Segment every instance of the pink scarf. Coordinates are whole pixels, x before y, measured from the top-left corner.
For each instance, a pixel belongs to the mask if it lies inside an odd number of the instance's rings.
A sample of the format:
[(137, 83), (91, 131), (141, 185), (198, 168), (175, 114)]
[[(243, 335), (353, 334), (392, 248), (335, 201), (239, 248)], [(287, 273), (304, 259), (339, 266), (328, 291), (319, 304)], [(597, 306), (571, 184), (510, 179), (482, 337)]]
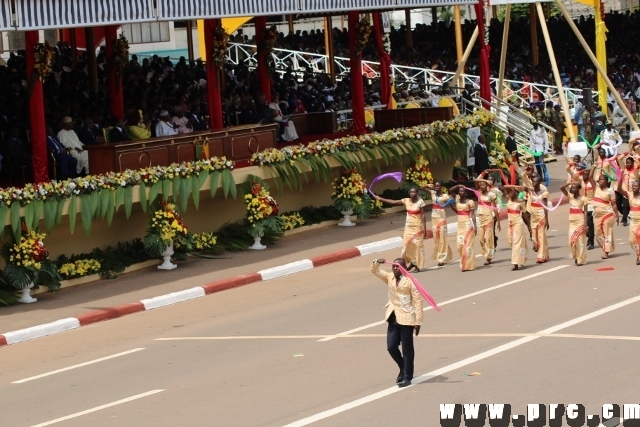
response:
[(434, 299), (420, 283), (417, 279), (408, 272), (404, 267), (397, 263), (390, 263), (395, 266), (399, 269), (403, 276), (408, 277), (418, 290), (424, 300), (428, 302), (436, 311), (441, 311)]

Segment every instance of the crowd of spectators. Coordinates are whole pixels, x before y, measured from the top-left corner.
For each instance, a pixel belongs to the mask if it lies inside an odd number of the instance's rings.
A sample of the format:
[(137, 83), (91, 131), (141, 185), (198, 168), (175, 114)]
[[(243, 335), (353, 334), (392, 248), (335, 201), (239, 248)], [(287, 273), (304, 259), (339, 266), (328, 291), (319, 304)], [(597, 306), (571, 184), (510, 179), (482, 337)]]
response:
[[(64, 125), (77, 133), (83, 145), (130, 139), (137, 139), (203, 130), (208, 126), (207, 82), (205, 65), (201, 60), (189, 61), (184, 58), (174, 61), (156, 56), (140, 59), (134, 54), (122, 75), (126, 117), (110, 117), (108, 110), (106, 59), (102, 49), (97, 56), (98, 70), (97, 92), (93, 92), (84, 55), (80, 51), (75, 66), (68, 43), (61, 42), (56, 45), (56, 61), (51, 74), (44, 82), (45, 120), (56, 136)], [(256, 71), (244, 65), (226, 64), (224, 70), (222, 97), (224, 126), (229, 126), (286, 120), (288, 114), (347, 110), (351, 108), (350, 80), (346, 75), (334, 85), (327, 74), (289, 69), (272, 72), (272, 99), (267, 99), (259, 91)], [(29, 163), (28, 100), (29, 85), (26, 78), (26, 60), (23, 52), (15, 52), (0, 69), (0, 152), (3, 169), (15, 169), (24, 163)], [(454, 25), (439, 22), (433, 25), (417, 25), (413, 31), (413, 48), (407, 45), (404, 25), (393, 29), (390, 35), (392, 63), (400, 65), (450, 71), (457, 69)], [(640, 55), (630, 49), (640, 37), (640, 12), (623, 14), (611, 13), (606, 15), (609, 73), (612, 80), (626, 96), (640, 102)], [(528, 19), (511, 21), (506, 79), (553, 84), (550, 64), (542, 37), (538, 40), (540, 64), (531, 66), (531, 43)], [(563, 18), (551, 17), (548, 24), (564, 84), (576, 88), (594, 87), (596, 83), (594, 68)], [(324, 33), (318, 30), (280, 34), (276, 47), (309, 53), (324, 54)], [(432, 89), (422, 84), (398, 81), (398, 100), (409, 107), (434, 93)], [(503, 23), (492, 19), (489, 30), (492, 75), (497, 75)], [(365, 101), (370, 107), (385, 104), (380, 95), (379, 82), (365, 76)], [(335, 56), (348, 56), (348, 30), (333, 28)], [(596, 27), (591, 17), (575, 21), (587, 40), (594, 40)], [(478, 54), (473, 52), (468, 63), (466, 73), (478, 75)], [(372, 39), (363, 52), (364, 59), (377, 60), (375, 45)], [(470, 38), (476, 22), (466, 21), (462, 26), (465, 41)], [(231, 38), (233, 42), (254, 44), (255, 40), (238, 33)], [(295, 135), (286, 135), (283, 128), (282, 140), (295, 139)]]

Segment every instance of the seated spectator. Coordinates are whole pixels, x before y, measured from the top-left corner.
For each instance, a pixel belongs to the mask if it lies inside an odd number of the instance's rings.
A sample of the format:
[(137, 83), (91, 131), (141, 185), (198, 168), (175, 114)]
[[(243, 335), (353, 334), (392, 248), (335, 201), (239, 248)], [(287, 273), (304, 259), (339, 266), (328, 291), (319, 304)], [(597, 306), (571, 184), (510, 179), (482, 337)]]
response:
[(95, 145), (105, 143), (104, 138), (101, 131), (91, 118), (86, 118), (84, 121), (84, 126), (80, 130), (78, 136), (83, 145)]
[(130, 113), (128, 116), (127, 122), (129, 123), (128, 132), (129, 136), (134, 140), (141, 139), (147, 139), (151, 137), (151, 121), (145, 122), (141, 111), (137, 110)]
[(56, 161), (56, 164), (60, 166), (60, 174), (59, 179), (68, 179), (73, 177), (76, 172), (77, 159), (70, 155), (64, 146), (55, 135), (53, 128), (49, 125), (46, 126), (47, 140), (47, 149), (49, 153), (52, 153)]
[(9, 137), (6, 142), (6, 146), (10, 165), (12, 166), (15, 173), (21, 176), (20, 169), (25, 168), (24, 180), (29, 180), (32, 174), (32, 168), (30, 147), (24, 140), (20, 138), (18, 127), (12, 126), (9, 131)]
[(159, 120), (157, 124), (155, 130), (157, 138), (158, 137), (166, 136), (170, 136), (178, 134), (178, 131), (175, 126), (169, 123), (169, 114), (166, 110), (162, 110), (159, 114)]
[(294, 114), (302, 114), (306, 113), (306, 111), (304, 107), (301, 99), (296, 99), (295, 103), (295, 107), (293, 113)]
[(115, 143), (119, 142), (130, 141), (131, 139), (125, 132), (123, 126), (124, 126), (124, 122), (122, 118), (114, 119), (114, 123), (112, 128), (109, 134), (109, 139), (111, 143)]
[(263, 93), (259, 93), (256, 100), (256, 110), (258, 119), (258, 123), (273, 123), (272, 111), (266, 101), (266, 97)]
[(271, 117), (275, 122), (279, 123), (282, 134), (281, 136), (283, 140), (287, 142), (292, 141), (299, 139), (299, 137), (296, 131), (295, 126), (290, 120), (288, 116), (283, 116), (279, 104), (279, 97), (277, 94), (273, 96), (272, 102), (268, 107), (272, 110)]
[(191, 124), (191, 120), (184, 116), (184, 112), (182, 107), (176, 106), (174, 109), (174, 116), (171, 122), (174, 126), (175, 129), (177, 129), (178, 133), (184, 134), (194, 132)]
[(89, 163), (88, 154), (73, 128), (73, 119), (67, 116), (62, 119), (62, 128), (57, 135), (60, 142), (68, 149), (70, 154), (77, 160), (76, 169), (76, 174), (81, 174), (84, 168), (85, 174), (89, 174)]
[(200, 106), (199, 102), (192, 103), (190, 111), (186, 111), (185, 116), (190, 119), (194, 131), (198, 132), (199, 131), (204, 131), (208, 129), (208, 125), (206, 121), (200, 112)]

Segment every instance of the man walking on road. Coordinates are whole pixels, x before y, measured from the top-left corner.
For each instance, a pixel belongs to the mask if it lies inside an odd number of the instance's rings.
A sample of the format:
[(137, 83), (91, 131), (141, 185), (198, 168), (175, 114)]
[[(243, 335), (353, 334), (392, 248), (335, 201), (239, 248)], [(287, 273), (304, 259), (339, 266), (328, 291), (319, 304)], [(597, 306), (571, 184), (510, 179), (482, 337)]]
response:
[[(396, 382), (399, 388), (410, 386), (414, 371), (414, 358), (413, 333), (418, 336), (423, 318), (423, 301), (421, 295), (409, 277), (403, 276), (396, 263), (406, 269), (406, 264), (403, 258), (398, 258), (394, 262), (391, 273), (380, 270), (380, 265), (387, 262), (383, 259), (374, 260), (371, 267), (371, 272), (386, 283), (389, 289), (389, 300), (386, 306), (385, 319), (388, 323), (387, 336), (387, 347), (388, 351), (400, 369)], [(398, 349), (402, 344), (402, 352)]]

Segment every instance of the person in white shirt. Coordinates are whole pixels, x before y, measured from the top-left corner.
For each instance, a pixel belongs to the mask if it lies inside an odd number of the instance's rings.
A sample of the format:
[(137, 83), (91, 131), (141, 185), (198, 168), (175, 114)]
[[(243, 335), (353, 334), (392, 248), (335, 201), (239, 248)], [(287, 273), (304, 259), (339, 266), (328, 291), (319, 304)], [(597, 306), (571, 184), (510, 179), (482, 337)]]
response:
[(607, 156), (610, 157), (617, 155), (618, 149), (621, 145), (623, 141), (618, 131), (612, 128), (612, 124), (611, 120), (608, 120), (605, 125), (607, 127), (601, 133), (601, 137), (599, 146), (605, 149)]
[(171, 119), (171, 124), (176, 128), (178, 133), (189, 133), (193, 132), (192, 122), (190, 118), (185, 117), (183, 111), (182, 107), (178, 106), (174, 108), (174, 116), (172, 120)]
[(536, 168), (540, 176), (543, 176), (541, 164), (543, 163), (545, 153), (549, 152), (549, 142), (547, 133), (545, 129), (539, 125), (539, 121), (533, 121), (533, 128), (530, 133), (529, 147), (532, 152), (540, 155), (534, 155), (534, 159), (536, 166)]
[(62, 119), (62, 130), (60, 130), (57, 136), (59, 140), (69, 151), (70, 155), (74, 157), (77, 161), (76, 168), (76, 173), (80, 174), (84, 168), (86, 175), (89, 175), (89, 165), (88, 152), (82, 147), (84, 147), (73, 128), (73, 119), (67, 116)]
[(170, 136), (178, 134), (178, 130), (173, 125), (169, 123), (169, 114), (167, 110), (162, 110), (159, 114), (159, 120), (155, 128), (157, 137)]

